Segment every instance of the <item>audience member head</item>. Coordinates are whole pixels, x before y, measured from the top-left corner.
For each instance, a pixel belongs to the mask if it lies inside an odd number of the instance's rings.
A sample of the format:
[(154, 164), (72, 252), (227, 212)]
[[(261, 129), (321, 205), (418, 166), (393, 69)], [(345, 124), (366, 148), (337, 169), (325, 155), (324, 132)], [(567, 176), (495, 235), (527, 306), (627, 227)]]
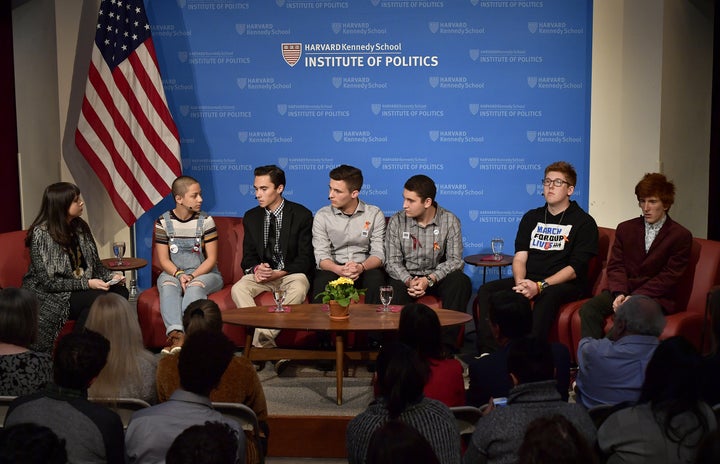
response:
[(366, 464), (415, 464), (419, 463), (430, 464), (441, 464), (428, 441), (414, 428), (398, 420), (390, 420), (377, 429), (373, 433), (370, 439), (366, 459)]
[(48, 427), (32, 423), (22, 423), (0, 429), (0, 463), (5, 464), (65, 464), (67, 460), (65, 440), (61, 439)]
[(223, 323), (220, 309), (216, 303), (209, 299), (201, 299), (193, 302), (188, 305), (183, 315), (183, 324), (186, 334), (189, 335), (194, 332), (203, 330), (207, 330), (219, 332), (222, 331)]
[(254, 177), (265, 176), (265, 175), (269, 176), (270, 182), (277, 188), (286, 185), (286, 179), (284, 171), (279, 167), (275, 165), (267, 165), (255, 168), (254, 173)]
[(23, 347), (27, 347), (35, 341), (37, 333), (38, 317), (38, 301), (33, 292), (20, 288), (11, 287), (0, 290), (0, 342), (11, 344)]
[(184, 175), (178, 177), (173, 181), (172, 186), (172, 191), (173, 197), (183, 197), (190, 187), (195, 184), (200, 184), (194, 177)]
[(505, 290), (491, 294), (490, 303), (488, 310), (488, 316), (495, 338), (499, 340), (510, 340), (525, 337), (530, 334), (532, 326), (532, 312), (530, 301), (522, 295), (512, 290)]
[(126, 299), (119, 294), (108, 292), (96, 298), (90, 308), (85, 327), (102, 335), (110, 341), (111, 353), (116, 351), (123, 356), (127, 356), (129, 352), (134, 352), (137, 347), (143, 348), (142, 332), (140, 328), (136, 311)]
[(429, 377), (429, 367), (421, 361), (417, 352), (403, 343), (395, 342), (383, 346), (378, 355), (376, 366), (377, 372), (377, 382), (379, 394), (383, 397), (391, 419), (397, 418), (409, 405), (414, 404), (422, 399), (424, 387)]
[(203, 425), (195, 425), (188, 428), (175, 438), (166, 455), (166, 464), (236, 464), (238, 460), (238, 433), (225, 423), (208, 421)]
[(514, 385), (550, 380), (555, 378), (553, 357), (550, 344), (547, 341), (529, 337), (513, 340), (510, 344), (507, 359), (507, 368)]
[(436, 312), (423, 303), (409, 303), (404, 306), (401, 312), (399, 322), (399, 333), (398, 337), (399, 341), (416, 350), (423, 360), (427, 360), (431, 358), (438, 359), (443, 358), (443, 352), (442, 335), (440, 322)]
[(54, 382), (61, 387), (82, 390), (87, 389), (106, 364), (110, 346), (109, 341), (103, 336), (91, 330), (86, 330), (81, 333), (71, 333), (61, 337), (56, 347), (53, 363), (53, 372)]
[(700, 400), (700, 381), (699, 377), (701, 370), (702, 358), (696, 349), (688, 340), (681, 336), (674, 336), (660, 342), (646, 368), (644, 381), (639, 402), (647, 402), (660, 403), (682, 399), (692, 403)]
[(178, 367), (181, 387), (185, 390), (203, 396), (209, 396), (210, 392), (218, 385), (223, 374), (234, 355), (235, 347), (231, 341), (220, 331), (197, 331), (187, 336), (179, 356)]
[(425, 175), (419, 174), (409, 178), (404, 185), (404, 189), (415, 193), (423, 202), (427, 199), (431, 200), (433, 206), (437, 206), (435, 199), (437, 190), (435, 182), (429, 177)]
[(594, 464), (598, 462), (598, 457), (588, 442), (570, 421), (562, 415), (557, 414), (549, 417), (541, 417), (532, 421), (527, 427), (523, 441), (518, 451), (518, 464)]
[(697, 452), (695, 464), (717, 464), (720, 460), (720, 430), (716, 430), (708, 433), (702, 441)]
[(115, 293), (107, 292), (97, 297), (90, 308), (85, 328), (94, 331), (107, 338), (111, 344), (106, 364), (90, 388), (89, 394), (94, 397), (116, 398), (120, 396), (121, 387), (128, 384), (137, 385), (143, 383), (142, 373), (137, 364), (144, 358), (151, 362), (153, 355), (144, 348), (141, 329), (138, 321), (137, 312), (125, 298)]
[(697, 420), (697, 426), (690, 431), (702, 429), (705, 435), (709, 428), (704, 415), (700, 409), (701, 397), (701, 381), (702, 357), (691, 343), (682, 336), (674, 336), (662, 341), (655, 350), (645, 370), (645, 377), (638, 403), (649, 403), (658, 422), (663, 426), (666, 437), (672, 441), (690, 447), (696, 447), (700, 441), (693, 443), (683, 443), (690, 435), (686, 428), (687, 421), (672, 421), (675, 417), (686, 412), (691, 412)]
[(42, 224), (46, 225), (48, 233), (55, 242), (66, 247), (70, 247), (73, 241), (74, 229), (78, 227), (85, 231), (89, 231), (89, 227), (79, 216), (82, 211), (82, 202), (79, 189), (76, 185), (66, 182), (59, 182), (50, 185), (45, 189), (41, 203), (40, 211), (30, 227), (26, 239), (26, 246), (30, 247), (32, 240), (32, 235), (36, 227)]
[(668, 211), (674, 202), (675, 194), (675, 186), (673, 182), (667, 180), (665, 175), (658, 173), (646, 173), (638, 183), (635, 188), (635, 194), (639, 202), (642, 198), (657, 197), (662, 203), (665, 210)]
[(662, 312), (661, 306), (653, 299), (643, 295), (633, 295), (622, 304), (618, 308), (615, 314), (613, 332), (616, 339), (626, 335), (648, 335), (659, 337), (665, 326), (665, 318)]
[(355, 167), (343, 164), (330, 171), (329, 175), (330, 179), (338, 181), (344, 181), (350, 193), (361, 190), (363, 183), (363, 175), (361, 170)]
[(546, 167), (544, 172), (544, 176), (547, 177), (548, 173), (553, 172), (558, 172), (564, 175), (566, 180), (570, 186), (575, 187), (577, 182), (577, 174), (574, 167), (570, 163), (563, 161), (554, 162)]

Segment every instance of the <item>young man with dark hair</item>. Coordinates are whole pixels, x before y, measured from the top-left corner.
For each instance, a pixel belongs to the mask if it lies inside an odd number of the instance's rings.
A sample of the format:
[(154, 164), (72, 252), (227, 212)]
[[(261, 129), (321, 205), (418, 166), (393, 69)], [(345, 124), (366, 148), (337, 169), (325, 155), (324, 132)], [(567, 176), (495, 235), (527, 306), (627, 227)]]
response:
[(184, 430), (173, 442), (166, 455), (165, 464), (237, 464), (238, 433), (225, 423), (207, 421), (204, 425), (194, 425)]
[(218, 384), (233, 356), (235, 348), (232, 342), (221, 332), (209, 331), (197, 331), (187, 336), (179, 357), (178, 365), (181, 387), (174, 392), (168, 401), (134, 413), (128, 426), (125, 438), (130, 463), (152, 463), (163, 462), (168, 450), (177, 436), (190, 426), (203, 424), (208, 421), (216, 421), (228, 424), (238, 435), (238, 462), (245, 462), (245, 437), (239, 424), (233, 420), (225, 419), (221, 412), (215, 411), (209, 398), (210, 393)]
[(313, 296), (323, 291), (327, 283), (340, 277), (347, 277), (355, 281), (357, 288), (366, 288), (365, 303), (380, 303), (379, 288), (385, 281), (385, 275), (382, 268), (385, 256), (383, 245), (385, 234), (385, 217), (378, 207), (367, 204), (358, 197), (363, 183), (362, 171), (354, 166), (342, 165), (333, 169), (330, 173), (328, 200), (331, 204), (321, 208), (315, 215), (312, 230), (313, 247), (317, 266), (313, 286)]
[[(513, 385), (508, 374), (507, 361), (510, 345), (515, 340), (529, 336), (532, 328), (532, 311), (530, 301), (521, 295), (511, 290), (496, 292), (490, 296), (489, 319), (492, 332), (498, 344), (499, 349), (490, 354), (473, 359), (468, 362), (469, 380), (469, 387), (466, 393), (468, 405), (479, 407), (487, 403), (490, 398), (507, 397)], [(570, 354), (568, 348), (559, 343), (552, 343), (551, 346), (558, 392), (563, 400), (567, 401), (569, 396), (570, 372)]]
[[(280, 286), (286, 290), (285, 304), (296, 304), (303, 303), (310, 287), (314, 258), (312, 243), (312, 213), (302, 205), (284, 199), (285, 181), (285, 171), (274, 165), (257, 167), (254, 172), (254, 188), (258, 206), (246, 211), (243, 217), (244, 230), (242, 267), (246, 275), (233, 285), (231, 292), (234, 303), (239, 307), (251, 307), (256, 306), (254, 298), (262, 292), (273, 290), (273, 286)], [(254, 346), (267, 347), (276, 347), (275, 340), (280, 330), (256, 328), (253, 342)]]
[[(386, 270), (390, 278), (389, 283), (394, 287), (393, 302), (402, 305), (412, 302), (426, 294), (437, 295), (441, 300), (444, 308), (465, 312), (471, 291), (471, 280), (463, 273), (464, 265), (462, 257), (463, 245), (460, 221), (454, 214), (439, 206), (435, 200), (436, 188), (434, 181), (430, 177), (423, 175), (414, 175), (405, 184), (403, 194), (403, 210), (395, 214), (388, 223), (385, 242)], [(455, 351), (455, 346), (460, 327), (443, 328), (443, 342), (449, 350)]]
[(635, 295), (644, 295), (656, 300), (667, 314), (675, 313), (676, 286), (688, 265), (692, 243), (692, 233), (669, 217), (668, 212), (674, 202), (675, 186), (664, 175), (657, 173), (648, 173), (636, 184), (635, 193), (642, 215), (619, 224), (616, 229), (615, 236), (607, 267), (607, 288), (584, 304), (580, 309), (582, 337), (600, 338), (604, 336), (605, 318), (616, 311), (621, 304)]
[(588, 293), (587, 276), (589, 260), (598, 253), (598, 230), (594, 219), (570, 199), (575, 190), (577, 175), (574, 168), (568, 162), (558, 161), (547, 166), (542, 180), (545, 205), (527, 212), (521, 219), (515, 241), (515, 253), (512, 264), (513, 277), (485, 283), (478, 291), (477, 298), (480, 313), (476, 321), (477, 333), (477, 348), (479, 353), (491, 352), (498, 348), (492, 336), (487, 318), (490, 294), (510, 288), (533, 302), (533, 321), (532, 336), (544, 339), (548, 338), (561, 305), (581, 298)]
[(66, 464), (68, 460), (65, 444), (65, 440), (61, 439), (48, 427), (31, 423), (20, 423), (15, 425), (0, 429), (0, 463), (35, 464)]
[(5, 421), (5, 427), (28, 422), (49, 427), (60, 439), (65, 440), (68, 462), (103, 463), (125, 463), (125, 452), (122, 422), (117, 414), (106, 407), (90, 402), (87, 397), (87, 389), (106, 364), (110, 346), (109, 341), (98, 333), (86, 330), (81, 333), (71, 333), (61, 338), (56, 348), (53, 369), (54, 383), (48, 385), (46, 389), (30, 395), (19, 397), (10, 405)]

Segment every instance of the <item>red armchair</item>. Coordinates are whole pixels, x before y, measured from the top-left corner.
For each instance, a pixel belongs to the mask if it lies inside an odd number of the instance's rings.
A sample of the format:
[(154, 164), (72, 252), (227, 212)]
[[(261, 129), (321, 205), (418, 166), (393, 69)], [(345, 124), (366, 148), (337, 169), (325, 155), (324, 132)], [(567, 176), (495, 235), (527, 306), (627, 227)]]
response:
[[(0, 233), (0, 249), (2, 249), (2, 253), (0, 253), (0, 288), (5, 288), (10, 287), (21, 288), (23, 277), (27, 272), (31, 263), (29, 250), (25, 245), (25, 239), (27, 235), (27, 230), (21, 230), (3, 233)], [(67, 321), (63, 327), (58, 338), (72, 331), (75, 321)]]
[[(683, 336), (693, 343), (700, 352), (709, 351), (711, 338), (709, 334), (703, 337), (703, 331), (706, 325), (705, 312), (708, 294), (712, 287), (720, 283), (720, 242), (698, 238), (694, 238), (688, 267), (678, 284), (678, 289), (676, 301), (677, 312), (666, 317), (666, 326), (660, 338), (664, 339), (677, 335)], [(571, 311), (570, 342), (568, 347), (574, 360), (577, 353), (577, 347), (581, 338), (579, 309), (586, 300), (572, 303), (573, 307), (568, 309)], [(612, 315), (606, 319), (606, 333), (612, 326)], [(606, 279), (602, 279), (598, 291), (606, 286)]]
[[(599, 245), (598, 254), (590, 260), (588, 267), (588, 281), (592, 295), (599, 293), (603, 287), (605, 279), (605, 268), (614, 237), (615, 231), (613, 229), (598, 227), (599, 237), (598, 241)], [(550, 334), (550, 341), (563, 343), (571, 352), (571, 357), (574, 358), (572, 350), (572, 337), (571, 326), (572, 318), (574, 314), (580, 306), (582, 302), (571, 302), (560, 307), (557, 318), (557, 322)], [(476, 322), (480, 319), (480, 310), (476, 298), (473, 304), (473, 308), (474, 318)]]
[[(599, 294), (607, 285), (606, 267), (612, 245), (614, 241), (615, 231), (614, 229), (603, 227), (598, 227), (598, 254), (589, 262), (588, 279), (592, 296)], [(576, 360), (577, 342), (573, 343), (573, 324), (575, 320), (576, 314), (580, 307), (587, 299), (566, 303), (558, 310), (557, 331), (557, 341), (567, 346), (570, 352), (572, 361)], [(577, 320), (579, 325), (579, 315)]]
[(30, 263), (29, 249), (25, 247), (26, 230), (21, 230), (12, 232), (0, 233), (0, 247), (3, 251), (0, 254), (0, 288), (14, 287), (19, 288), (22, 284), (23, 276), (27, 273)]

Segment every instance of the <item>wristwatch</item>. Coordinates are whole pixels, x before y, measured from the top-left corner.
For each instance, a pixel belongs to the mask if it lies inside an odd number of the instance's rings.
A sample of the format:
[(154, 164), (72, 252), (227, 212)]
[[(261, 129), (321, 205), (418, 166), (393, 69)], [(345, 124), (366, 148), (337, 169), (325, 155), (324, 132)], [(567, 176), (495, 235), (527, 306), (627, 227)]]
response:
[(537, 282), (538, 286), (539, 292), (541, 292), (546, 289), (550, 285), (544, 280)]
[(428, 275), (426, 276), (425, 276), (428, 282), (428, 287), (433, 287), (433, 286), (435, 283), (433, 279)]

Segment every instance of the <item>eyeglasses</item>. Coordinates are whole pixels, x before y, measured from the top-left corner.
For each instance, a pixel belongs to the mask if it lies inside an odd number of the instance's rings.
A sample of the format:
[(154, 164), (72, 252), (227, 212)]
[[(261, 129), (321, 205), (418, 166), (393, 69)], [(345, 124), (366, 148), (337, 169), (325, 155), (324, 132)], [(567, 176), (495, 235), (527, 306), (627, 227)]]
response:
[(566, 184), (570, 187), (570, 183), (562, 179), (558, 178), (556, 179), (544, 178), (541, 183), (545, 186), (550, 186), (551, 184), (555, 186), (556, 187), (560, 187), (564, 184)]

